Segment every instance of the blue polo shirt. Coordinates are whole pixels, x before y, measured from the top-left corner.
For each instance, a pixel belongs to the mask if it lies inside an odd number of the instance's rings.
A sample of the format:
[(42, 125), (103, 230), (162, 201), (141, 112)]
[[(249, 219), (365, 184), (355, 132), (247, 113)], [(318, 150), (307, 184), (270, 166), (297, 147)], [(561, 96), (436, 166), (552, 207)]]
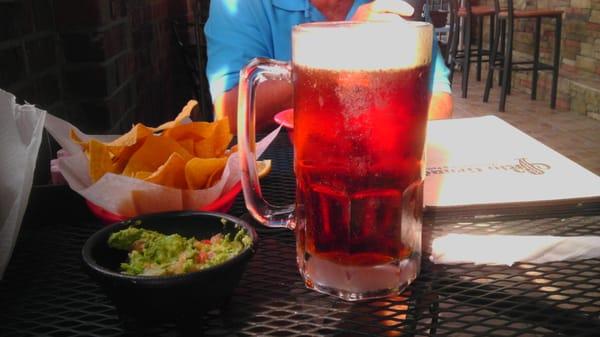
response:
[[(205, 25), (205, 34), (207, 41), (208, 62), (206, 71), (213, 99), (238, 84), (239, 78), (239, 70), (255, 57), (265, 57), (289, 62), (291, 58), (291, 35), (292, 27), (301, 23), (326, 21), (324, 15), (307, 0), (211, 0), (209, 17)], [(433, 78), (432, 92), (446, 92), (450, 94), (449, 71), (445, 64), (435, 41), (433, 46), (434, 62), (432, 62)], [(370, 0), (355, 0), (353, 5), (346, 18), (348, 20), (352, 17), (360, 5), (370, 2)]]

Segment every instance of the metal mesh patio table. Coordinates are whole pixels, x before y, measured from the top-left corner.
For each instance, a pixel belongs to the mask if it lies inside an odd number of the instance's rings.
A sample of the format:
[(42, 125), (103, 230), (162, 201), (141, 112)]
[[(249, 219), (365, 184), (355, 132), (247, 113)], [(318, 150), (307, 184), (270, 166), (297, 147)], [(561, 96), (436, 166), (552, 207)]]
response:
[[(405, 292), (395, 297), (356, 303), (350, 303), (306, 289), (296, 267), (294, 237), (292, 231), (257, 227), (260, 240), (259, 246), (229, 304), (223, 309), (200, 313), (192, 331), (183, 330), (172, 324), (147, 325), (120, 321), (113, 305), (98, 286), (82, 271), (80, 257), (81, 248), (86, 239), (103, 225), (89, 215), (81, 198), (65, 188), (48, 188), (33, 194), (33, 200), (4, 280), (0, 282), (0, 336), (176, 336), (181, 334), (216, 336), (506, 336), (597, 336), (600, 332), (600, 259), (591, 259), (574, 262), (557, 262), (540, 264), (518, 263), (510, 267), (466, 264), (452, 265), (436, 265), (423, 258), (421, 275)], [(424, 242), (447, 233), (545, 235), (600, 235), (600, 208), (592, 207), (576, 212), (556, 212), (552, 214), (526, 214), (490, 217), (425, 215)], [(263, 192), (267, 199), (279, 204), (293, 203), (295, 187), (292, 165), (292, 149), (285, 134), (281, 134), (263, 157), (273, 160), (273, 172), (262, 180)], [(250, 220), (239, 195), (230, 213)]]

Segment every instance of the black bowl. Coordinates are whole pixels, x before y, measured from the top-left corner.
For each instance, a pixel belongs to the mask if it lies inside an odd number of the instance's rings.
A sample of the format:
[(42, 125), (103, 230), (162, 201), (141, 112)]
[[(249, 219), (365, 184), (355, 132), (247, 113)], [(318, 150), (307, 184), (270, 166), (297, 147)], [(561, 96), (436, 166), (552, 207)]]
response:
[[(220, 213), (200, 212), (163, 212), (134, 218), (105, 227), (91, 236), (84, 245), (82, 251), (83, 264), (86, 272), (106, 290), (108, 296), (114, 303), (121, 318), (127, 319), (132, 318), (147, 321), (175, 321), (195, 316), (211, 309), (220, 308), (227, 303), (240, 279), (249, 260), (254, 254), (258, 238), (254, 228), (239, 218)], [(132, 225), (166, 234), (179, 234), (185, 237), (194, 237), (198, 239), (206, 239), (217, 233), (236, 233), (242, 226), (252, 238), (252, 245), (236, 256), (222, 264), (199, 271), (177, 276), (133, 276), (120, 273), (119, 265), (127, 259), (127, 252), (109, 247), (107, 241), (110, 235)]]

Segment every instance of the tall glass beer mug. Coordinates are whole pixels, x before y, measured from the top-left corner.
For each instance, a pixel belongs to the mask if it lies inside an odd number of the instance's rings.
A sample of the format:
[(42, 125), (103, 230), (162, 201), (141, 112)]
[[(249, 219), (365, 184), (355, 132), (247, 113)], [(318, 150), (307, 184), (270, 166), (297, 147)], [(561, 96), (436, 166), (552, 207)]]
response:
[[(425, 164), (424, 157), (427, 117), (430, 95), (429, 83), (433, 29), (430, 24), (421, 22), (326, 22), (297, 25), (292, 32), (292, 64), (265, 59), (254, 59), (241, 71), (238, 111), (238, 135), (241, 157), (243, 191), (247, 208), (258, 221), (269, 227), (288, 227), (296, 232), (297, 264), (307, 287), (351, 301), (388, 296), (403, 291), (417, 276), (420, 269), (422, 221), (422, 198)], [(293, 85), (296, 204), (283, 207), (272, 206), (263, 199), (256, 172), (254, 146), (254, 90), (257, 84), (272, 79), (288, 79)]]

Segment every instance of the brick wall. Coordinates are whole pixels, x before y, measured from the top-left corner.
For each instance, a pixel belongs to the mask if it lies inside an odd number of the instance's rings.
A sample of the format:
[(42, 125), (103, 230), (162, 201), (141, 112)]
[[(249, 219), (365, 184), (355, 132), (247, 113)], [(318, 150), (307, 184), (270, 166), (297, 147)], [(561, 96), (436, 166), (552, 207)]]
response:
[(14, 93), (20, 98), (29, 102), (40, 104), (50, 111), (58, 114), (63, 110), (62, 101), (62, 90), (59, 42), (59, 37), (56, 31), (53, 17), (46, 14), (52, 11), (50, 0), (0, 1), (0, 88)]
[[(132, 122), (141, 121), (150, 124), (161, 123), (173, 116), (193, 94), (186, 69), (183, 65), (178, 49), (173, 40), (172, 19), (192, 19), (196, 4), (194, 0), (0, 0), (0, 88), (13, 92), (20, 98), (36, 104), (63, 118), (67, 119), (88, 132), (118, 132), (129, 128)], [(203, 10), (207, 11), (208, 1), (201, 0)]]
[(154, 125), (173, 117), (192, 94), (189, 88), (183, 86), (173, 74), (177, 71), (182, 72), (172, 34), (171, 23), (173, 17), (186, 16), (193, 6), (181, 6), (182, 1), (154, 0), (54, 0), (55, 6), (54, 11), (65, 58), (64, 73), (65, 97), (68, 101), (71, 119), (89, 129), (121, 131), (128, 128), (134, 120)]
[[(577, 73), (582, 72), (594, 73), (600, 75), (600, 0), (572, 0), (567, 2), (571, 5), (565, 8), (565, 21), (563, 37), (565, 46), (563, 54), (562, 63), (565, 70), (571, 70)], [(555, 4), (546, 1), (547, 5), (555, 6)]]
[[(87, 133), (119, 133), (129, 129), (132, 123), (141, 122), (151, 125), (156, 125), (173, 118), (194, 94), (187, 68), (183, 64), (179, 50), (174, 41), (171, 22), (175, 19), (192, 19), (197, 0), (0, 0), (0, 88), (13, 92), (19, 98), (35, 104), (62, 118), (67, 119)], [(204, 18), (208, 9), (208, 0), (199, 0)], [(46, 165), (50, 155), (40, 153), (43, 157), (40, 168)], [(42, 181), (48, 175), (42, 174)]]

